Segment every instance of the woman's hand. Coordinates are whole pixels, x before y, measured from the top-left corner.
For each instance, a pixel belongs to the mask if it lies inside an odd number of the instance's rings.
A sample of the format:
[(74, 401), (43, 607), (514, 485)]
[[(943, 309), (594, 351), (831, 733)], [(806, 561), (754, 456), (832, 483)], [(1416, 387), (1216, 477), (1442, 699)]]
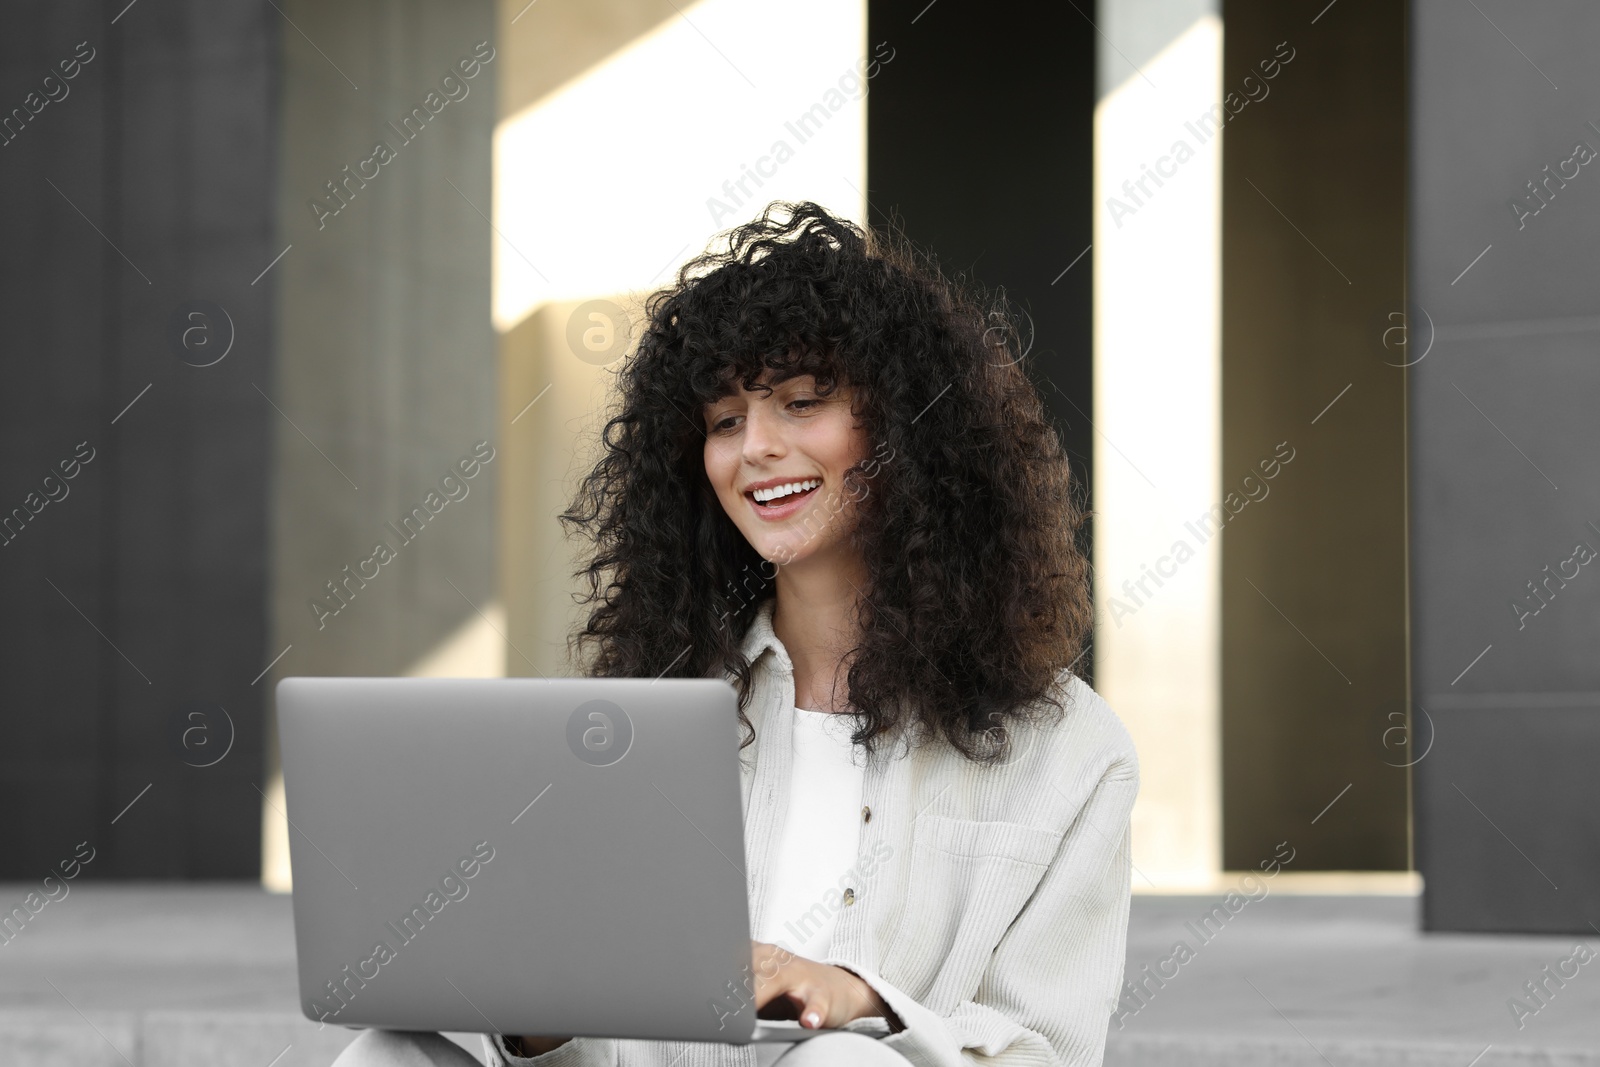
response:
[(884, 1017), (898, 1024), (898, 1020), (878, 995), (857, 975), (841, 967), (822, 964), (793, 954), (775, 945), (752, 940), (753, 972), (755, 977), (757, 1017), (767, 1019), (797, 1019), (805, 1028), (840, 1027), (856, 1018)]
[[(755, 978), (757, 1017), (765, 1019), (799, 1019), (802, 1026), (813, 1029), (825, 1027), (837, 1028), (859, 1017), (881, 1017), (890, 1020), (893, 1026), (904, 1028), (882, 999), (859, 977), (846, 969), (799, 957), (775, 945), (752, 940), (752, 967)], [(531, 1058), (565, 1044), (570, 1038), (507, 1035), (511, 1049)]]

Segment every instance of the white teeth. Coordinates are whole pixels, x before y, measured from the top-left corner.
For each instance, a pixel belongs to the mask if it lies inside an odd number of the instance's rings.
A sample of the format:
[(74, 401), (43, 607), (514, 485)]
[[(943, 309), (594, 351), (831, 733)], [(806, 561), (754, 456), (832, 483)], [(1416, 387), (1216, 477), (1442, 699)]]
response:
[(758, 502), (768, 502), (790, 494), (815, 488), (820, 485), (820, 480), (810, 479), (804, 481), (763, 489), (753, 490), (752, 495)]

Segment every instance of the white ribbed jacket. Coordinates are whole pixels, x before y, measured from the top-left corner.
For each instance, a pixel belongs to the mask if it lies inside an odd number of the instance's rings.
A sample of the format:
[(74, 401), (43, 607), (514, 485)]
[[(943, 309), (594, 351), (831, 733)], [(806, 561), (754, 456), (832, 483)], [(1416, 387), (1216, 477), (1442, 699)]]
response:
[[(881, 996), (906, 1027), (881, 1039), (919, 1067), (1099, 1065), (1122, 981), (1130, 892), (1129, 814), (1138, 788), (1138, 761), (1127, 731), (1106, 703), (1083, 681), (1063, 671), (1065, 718), (1053, 729), (1011, 728), (1016, 754), (1003, 765), (982, 767), (940, 742), (878, 756), (866, 767), (863, 800), (871, 815), (861, 825), (860, 854), (880, 857), (839, 916), (828, 962), (855, 972)], [(742, 644), (752, 666), (753, 696), (746, 709), (757, 739), (741, 753), (746, 855), (750, 868), (752, 930), (762, 925), (766, 878), (787, 810), (795, 697), (792, 662), (771, 627), (772, 599), (760, 607)], [(508, 1057), (498, 1041), (484, 1036), (491, 1067), (755, 1067), (751, 1046), (578, 1037), (536, 1058)], [(882, 1020), (857, 1020), (850, 1028), (887, 1032)]]

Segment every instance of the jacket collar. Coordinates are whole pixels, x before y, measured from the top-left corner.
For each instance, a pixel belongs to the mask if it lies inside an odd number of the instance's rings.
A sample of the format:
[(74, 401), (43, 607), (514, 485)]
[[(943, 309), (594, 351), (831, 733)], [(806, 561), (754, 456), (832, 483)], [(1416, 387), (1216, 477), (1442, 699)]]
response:
[(772, 618), (776, 603), (775, 598), (769, 597), (761, 603), (747, 630), (742, 642), (741, 651), (747, 662), (753, 666), (768, 649), (774, 652), (782, 669), (792, 672), (793, 665), (782, 643), (776, 635), (772, 625)]

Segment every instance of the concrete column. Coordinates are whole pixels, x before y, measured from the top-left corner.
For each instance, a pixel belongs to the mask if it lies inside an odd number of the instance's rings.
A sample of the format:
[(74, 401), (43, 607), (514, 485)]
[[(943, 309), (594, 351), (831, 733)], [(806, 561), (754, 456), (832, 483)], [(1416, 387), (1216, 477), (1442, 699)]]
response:
[(1213, 3), (1102, 0), (1101, 91), (1095, 114), (1094, 348), (1095, 510), (1096, 686), (1129, 727), (1141, 756), (1141, 793), (1133, 815), (1133, 859), (1141, 886), (1203, 886), (1215, 879), (1220, 863), (1220, 541), (1211, 508), (1220, 502), (1220, 271), (1222, 142), (1211, 109), (1221, 98), (1222, 25)]
[[(405, 673), (484, 610), (492, 599), (496, 469), (476, 443), (494, 448), (496, 362), (490, 304), (491, 144), (501, 57), (495, 47), (493, 0), (359, 2), (339, 4), (287, 3), (283, 79), (284, 110), (278, 205), (278, 247), (292, 246), (275, 269), (279, 288), (276, 374), (256, 384), (275, 407), (272, 555), (273, 656), (285, 652), (263, 685), (288, 674), (385, 675)], [(281, 887), (288, 877), (277, 778), (265, 806), (265, 879)], [(471, 479), (457, 466), (464, 460), (482, 465)], [(394, 556), (369, 563), (382, 543)]]
[(235, 879), (256, 877), (263, 697), (252, 681), (265, 663), (266, 465), (273, 415), (249, 384), (270, 372), (271, 258), (277, 14), (264, 4), (219, 0), (207, 4), (69, 5), (25, 1), (7, 6), (0, 127), (0, 316), (5, 332), (0, 395), (0, 598), (9, 608), (0, 624), (0, 702), (9, 729), (0, 757), (0, 805), (8, 814), (0, 878), (35, 882), (86, 843), (85, 878)]
[(1584, 4), (1528, 5), (1502, 0), (1478, 0), (1474, 11), (1440, 0), (1417, 0), (1411, 5), (1410, 290), (1412, 572), (1417, 861), (1426, 881), (1423, 922), (1428, 929), (1591, 934), (1600, 909), (1600, 793), (1593, 765), (1600, 738), (1600, 470), (1597, 466), (1600, 320), (1593, 284), (1600, 267), (1600, 82), (1592, 51), (1600, 35), (1600, 9)]
[(1408, 867), (1406, 705), (1405, 359), (1392, 347), (1404, 307), (1405, 40), (1402, 8), (1382, 2), (1339, 3), (1319, 13), (1263, 0), (1229, 0), (1224, 60), (1222, 457), (1222, 733), (1225, 866), (1253, 870), (1287, 838), (1301, 870), (1403, 870)]

